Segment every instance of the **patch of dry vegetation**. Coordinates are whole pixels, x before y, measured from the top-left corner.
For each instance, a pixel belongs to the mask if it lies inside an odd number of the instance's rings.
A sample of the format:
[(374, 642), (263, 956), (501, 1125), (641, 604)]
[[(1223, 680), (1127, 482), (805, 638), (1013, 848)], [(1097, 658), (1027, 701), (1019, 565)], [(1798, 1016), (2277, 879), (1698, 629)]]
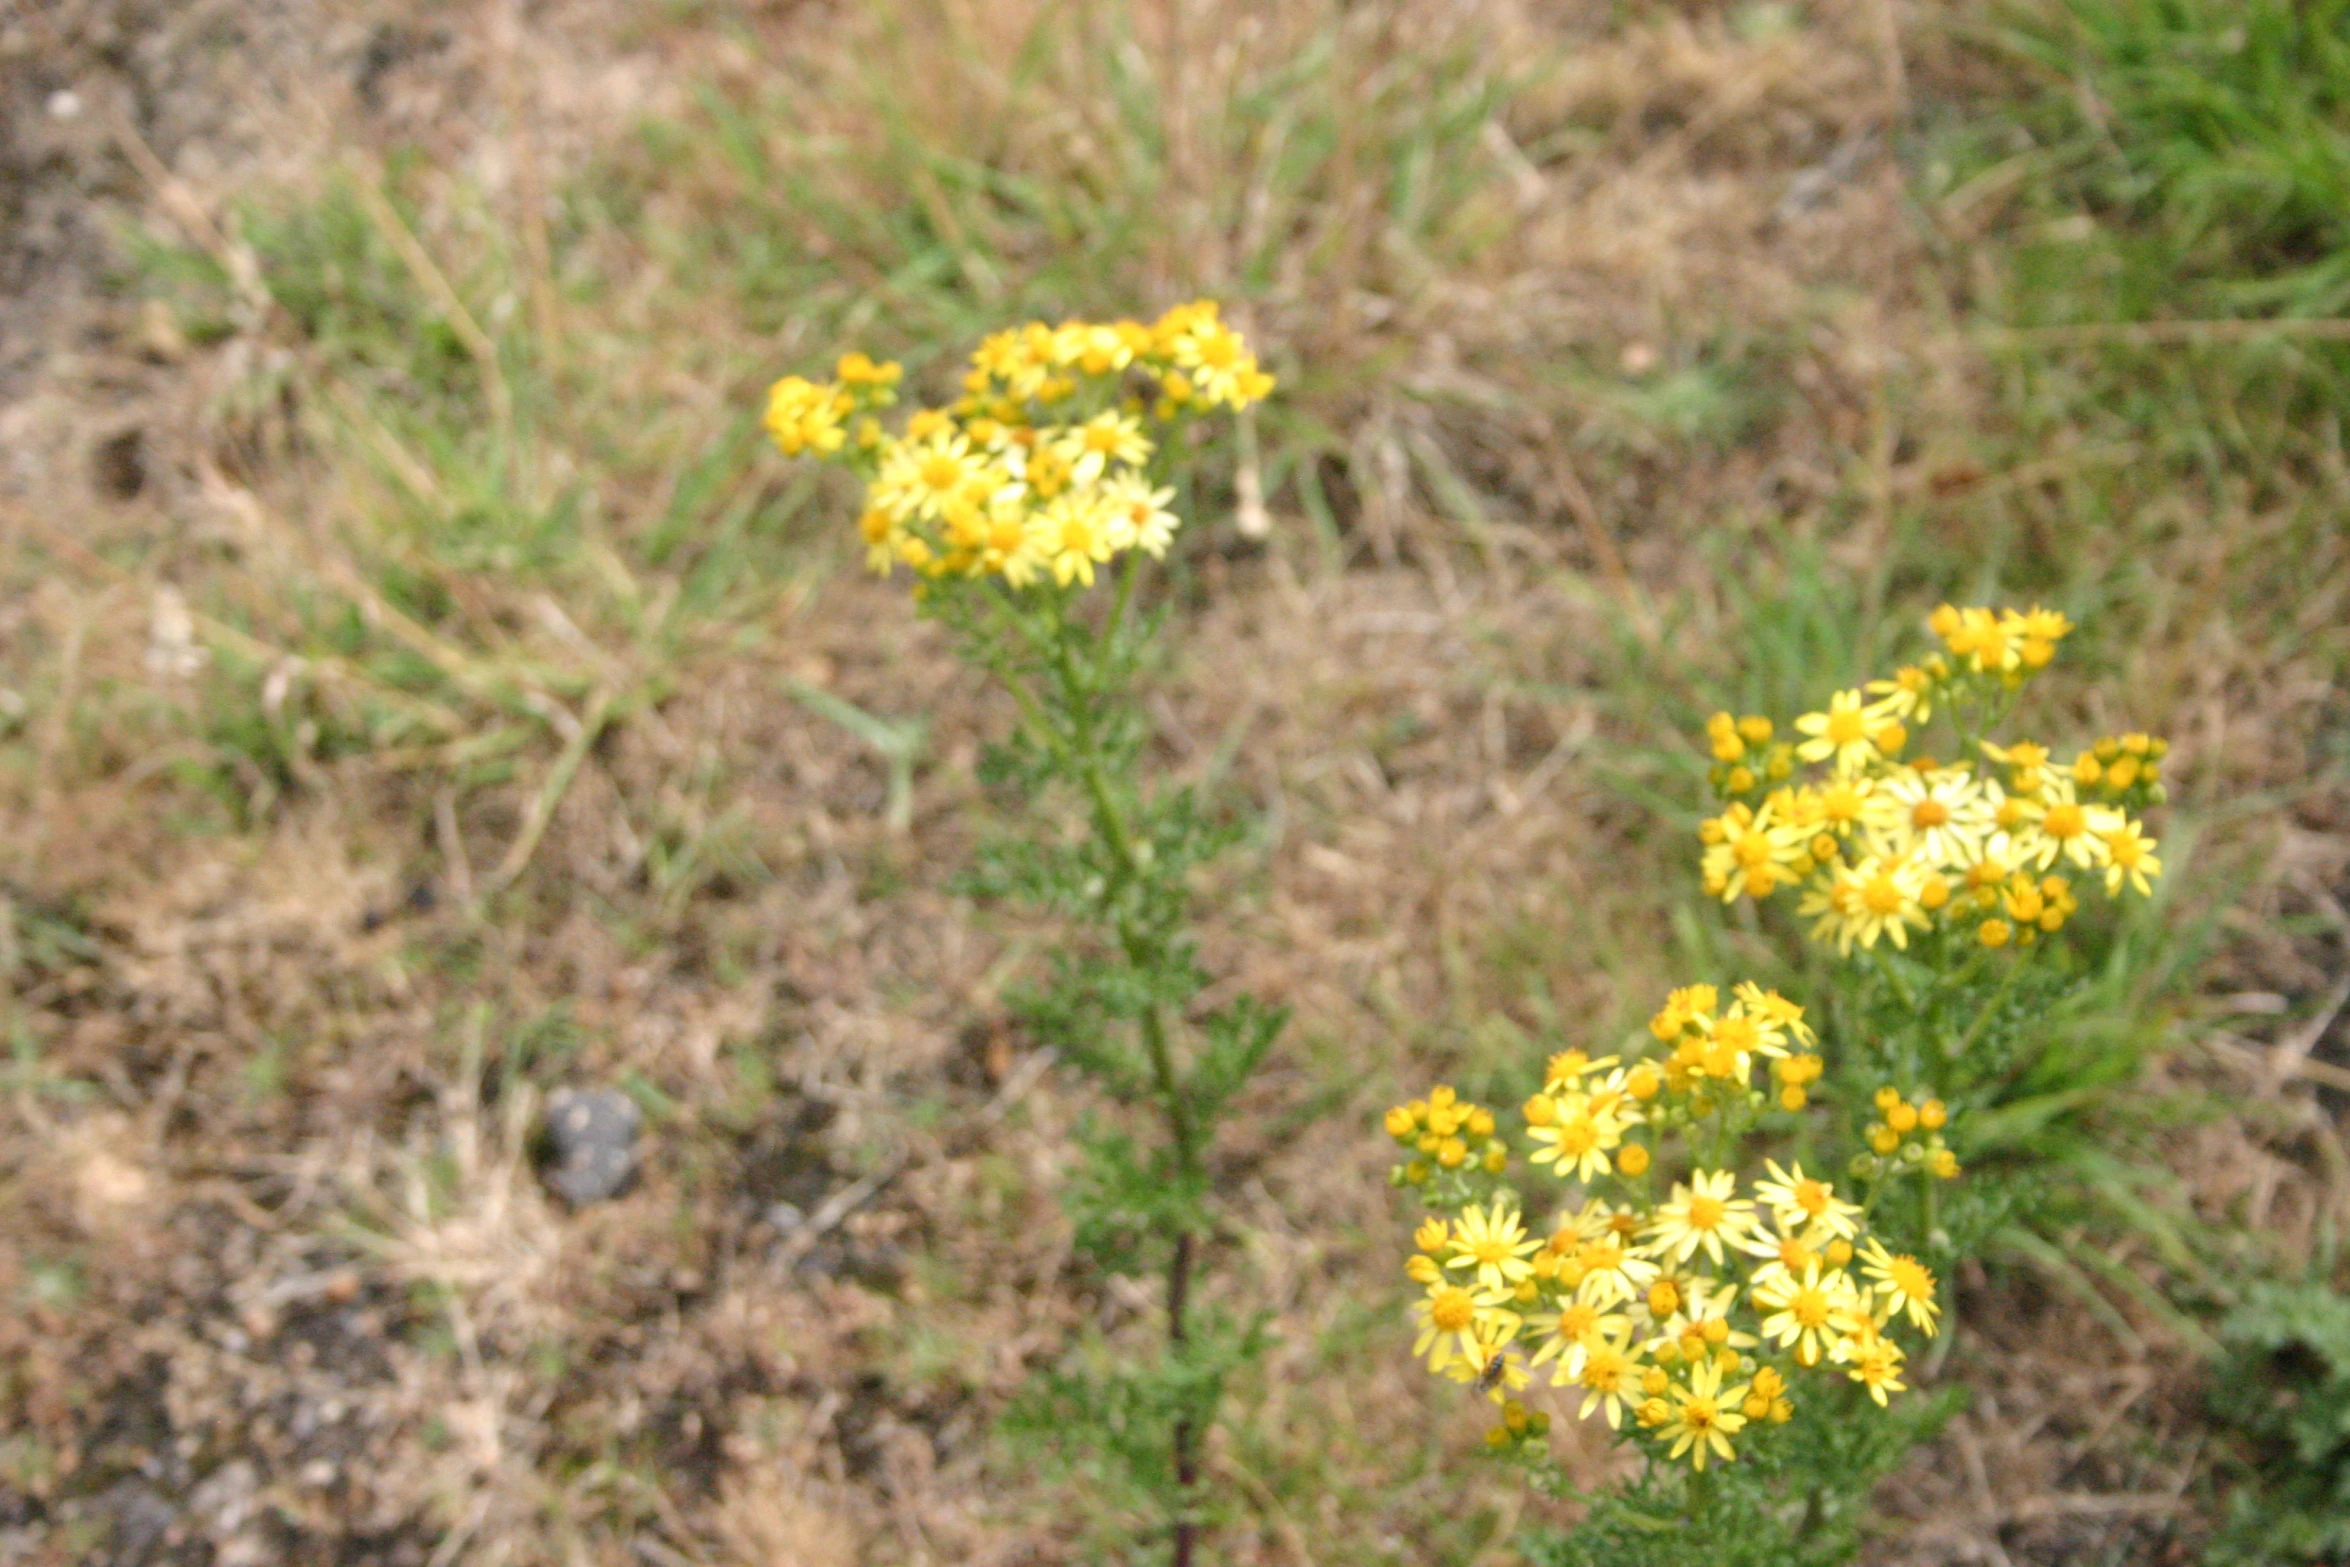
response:
[[(0, 23), (9, 299), (0, 398), (0, 958), (10, 1050), (0, 1198), (0, 1554), (14, 1561), (755, 1562), (1067, 1560), (1091, 1519), (993, 1456), (988, 1420), (1076, 1328), (1153, 1308), (1073, 1267), (1053, 1188), (1078, 1104), (1001, 1024), (995, 1000), (1038, 938), (959, 898), (977, 742), (1002, 722), (896, 596), (854, 576), (840, 506), (757, 451), (755, 392), (851, 336), (930, 375), (987, 321), (1223, 294), (1286, 377), (1283, 405), (1198, 498), (1160, 724), (1169, 767), (1225, 783), (1261, 821), (1208, 961), (1299, 1014), (1228, 1144), (1235, 1309), (1268, 1308), (1280, 1343), (1214, 1448), (1226, 1561), (1495, 1560), (1541, 1507), (1470, 1465), (1475, 1423), (1401, 1359), (1375, 1109), (1434, 1071), (1476, 1092), (1549, 1032), (1613, 1028), (1690, 961), (1753, 939), (1706, 923), (1682, 854), (1703, 705), (1781, 703), (1859, 666), (1856, 625), (1986, 585), (2059, 596), (2093, 629), (2066, 727), (2166, 729), (2197, 897), (2171, 911), (2190, 973), (2164, 1074), (2209, 1096), (2163, 1148), (2202, 1210), (2296, 1247), (2343, 1215), (2350, 853), (2341, 692), (2350, 649), (2339, 442), (2239, 355), (2192, 352), (2149, 367), (2170, 402), (2100, 403), (2095, 352), (1986, 347), (2032, 176), (2000, 163), (1947, 191), (1891, 156), (2004, 87), (1965, 41), (1974, 6), (1436, 3), (772, 6), (737, 17), (630, 7), (170, 6), (87, 0)], [(2207, 1459), (2179, 1341), (2118, 1279), (2157, 1261), (2123, 1234), (2087, 1304), (2029, 1269), (1962, 1281), (1971, 1413), (1888, 1497), (1912, 1526), (1884, 1561), (2155, 1559), (2192, 1536)], [(614, 1204), (562, 1212), (530, 1171), (533, 1107), (565, 1082), (620, 1083), (650, 1112), (643, 1180)], [(880, 716), (930, 714), (905, 831), (890, 828), (888, 761), (792, 692), (796, 682)], [(792, 1226), (867, 1177), (866, 1200), (803, 1245)]]

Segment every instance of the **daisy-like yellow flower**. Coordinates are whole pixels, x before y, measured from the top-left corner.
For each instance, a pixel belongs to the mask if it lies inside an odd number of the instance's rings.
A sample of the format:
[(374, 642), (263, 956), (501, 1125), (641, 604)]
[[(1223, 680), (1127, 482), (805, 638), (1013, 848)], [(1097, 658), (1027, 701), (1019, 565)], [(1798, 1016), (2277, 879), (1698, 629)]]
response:
[(1937, 1283), (1932, 1272), (1910, 1255), (1889, 1253), (1881, 1242), (1872, 1236), (1861, 1251), (1863, 1271), (1876, 1292), (1878, 1306), (1886, 1320), (1904, 1314), (1925, 1336), (1932, 1337), (1938, 1333)]
[(1839, 1269), (1823, 1269), (1820, 1259), (1813, 1258), (1800, 1277), (1784, 1272), (1757, 1282), (1752, 1296), (1757, 1307), (1772, 1314), (1762, 1320), (1762, 1334), (1782, 1347), (1792, 1347), (1799, 1365), (1817, 1366), (1846, 1330), (1858, 1304), (1857, 1292), (1848, 1275)]
[(1805, 1020), (1805, 1008), (1751, 981), (1743, 981), (1734, 988), (1735, 1003), (1756, 1022), (1761, 1036), (1759, 1052), (1775, 1059), (1788, 1053), (1787, 1039), (1791, 1035), (1798, 1043), (1808, 1046), (1816, 1042), (1816, 1036)]
[(1973, 775), (1961, 769), (1939, 769), (1926, 773), (1904, 769), (1882, 780), (1871, 802), (1867, 823), (1873, 847), (1886, 859), (1915, 858), (1928, 866), (1957, 867), (1977, 861), (1995, 824), (1995, 807)]
[(1439, 1283), (1411, 1307), (1420, 1328), (1412, 1350), (1416, 1357), (1426, 1357), (1431, 1372), (1441, 1374), (1457, 1360), (1474, 1356), (1481, 1342), (1498, 1335), (1504, 1343), (1514, 1333), (1520, 1319), (1503, 1305), (1507, 1292), (1479, 1291), (1455, 1284)]
[(1856, 773), (1878, 759), (1879, 750), (1874, 737), (1879, 725), (1868, 713), (1862, 691), (1850, 690), (1834, 693), (1826, 711), (1804, 714), (1795, 720), (1797, 730), (1808, 737), (1797, 746), (1797, 755), (1806, 762), (1832, 761), (1839, 773)]
[[(1494, 1402), (1502, 1403), (1508, 1395), (1527, 1386), (1531, 1379), (1526, 1363), (1511, 1346), (1519, 1326), (1518, 1318), (1510, 1317), (1505, 1321), (1498, 1318), (1481, 1323), (1465, 1352), (1445, 1367), (1442, 1374), (1461, 1383), (1481, 1382), (1490, 1374), (1493, 1379), (1485, 1391)], [(1497, 1357), (1501, 1363), (1498, 1369), (1493, 1368)]]
[(1578, 1378), (1592, 1345), (1629, 1331), (1629, 1319), (1621, 1314), (1611, 1314), (1583, 1301), (1567, 1301), (1557, 1313), (1537, 1313), (1526, 1317), (1526, 1329), (1544, 1340), (1529, 1362), (1536, 1369), (1555, 1358), (1558, 1362), (1553, 1385), (1564, 1387)]
[(1777, 820), (1769, 802), (1758, 812), (1742, 804), (1733, 804), (1723, 815), (1703, 823), (1700, 833), (1707, 845), (1700, 867), (1706, 887), (1728, 903), (1743, 895), (1761, 902), (1780, 886), (1794, 885), (1800, 878), (1795, 866), (1804, 856), (1809, 834), (1801, 828)]
[(1112, 519), (1114, 546), (1120, 549), (1138, 548), (1155, 560), (1163, 559), (1180, 521), (1168, 508), (1176, 495), (1172, 487), (1152, 488), (1141, 474), (1128, 472), (1112, 474), (1101, 486), (1102, 500)]
[(1028, 520), (1029, 544), (1058, 583), (1065, 587), (1075, 580), (1091, 587), (1095, 579), (1095, 567), (1112, 559), (1111, 517), (1095, 490), (1065, 492)]
[(1807, 1244), (1820, 1245), (1831, 1239), (1857, 1239), (1861, 1208), (1836, 1197), (1831, 1183), (1806, 1176), (1799, 1162), (1783, 1170), (1775, 1160), (1766, 1160), (1767, 1179), (1756, 1184), (1756, 1197), (1769, 1208), (1781, 1232), (1801, 1235)]
[(2107, 863), (2108, 847), (2103, 831), (2117, 824), (2118, 814), (2105, 807), (2082, 804), (2077, 798), (2075, 781), (2068, 773), (2050, 773), (2036, 799), (2023, 802), (2022, 821), (2010, 837), (2016, 862), (2046, 870), (2060, 858), (2084, 870), (2100, 869)]
[(1906, 949), (1909, 929), (1928, 929), (1929, 922), (1922, 903), (1928, 874), (1913, 862), (1871, 855), (1852, 865), (1838, 864), (1824, 883), (1815, 882), (1797, 908), (1800, 914), (1813, 918), (1813, 939), (1834, 941), (1841, 953), (1848, 954), (1855, 942), (1872, 949), (1879, 939), (1889, 937), (1897, 948)]
[(1922, 724), (1931, 718), (1933, 707), (1934, 679), (1926, 670), (1912, 665), (1897, 670), (1893, 678), (1869, 681), (1863, 690), (1877, 699), (1869, 705), (1872, 717), (1893, 718), (1908, 724)]
[(980, 555), (980, 570), (1001, 575), (1009, 586), (1022, 589), (1037, 580), (1047, 568), (1044, 534), (1031, 526), (1031, 518), (1018, 496), (998, 493), (987, 505), (985, 533)]
[(1659, 1437), (1673, 1442), (1668, 1456), (1676, 1460), (1689, 1453), (1695, 1470), (1704, 1471), (1711, 1455), (1730, 1462), (1736, 1456), (1730, 1440), (1747, 1424), (1741, 1407), (1750, 1389), (1746, 1382), (1723, 1388), (1720, 1366), (1709, 1358), (1691, 1365), (1687, 1384), (1676, 1383), (1671, 1390), (1672, 1407), (1668, 1418), (1659, 1430)]
[(1675, 1183), (1670, 1200), (1658, 1207), (1650, 1228), (1649, 1255), (1685, 1263), (1700, 1247), (1717, 1266), (1723, 1261), (1723, 1243), (1735, 1246), (1744, 1241), (1754, 1228), (1754, 1203), (1735, 1197), (1736, 1178), (1732, 1171), (1707, 1172), (1693, 1170), (1689, 1185)]
[(1596, 1107), (1592, 1095), (1572, 1091), (1552, 1096), (1552, 1120), (1533, 1127), (1529, 1135), (1538, 1146), (1529, 1157), (1531, 1164), (1556, 1164), (1559, 1173), (1586, 1183), (1613, 1170), (1608, 1153), (1620, 1145), (1625, 1129), (1642, 1118), (1629, 1105), (1617, 1104), (1612, 1110)]
[(1075, 482), (1086, 485), (1098, 482), (1111, 464), (1132, 468), (1147, 462), (1153, 449), (1137, 418), (1110, 409), (1065, 432), (1058, 444), (1071, 466)]
[(947, 505), (987, 481), (985, 458), (973, 451), (967, 437), (950, 428), (919, 438), (896, 442), (885, 449), (878, 477), (871, 488), (870, 501), (901, 520), (938, 518)]
[(1888, 1406), (1888, 1394), (1907, 1390), (1901, 1378), (1906, 1356), (1897, 1343), (1880, 1333), (1865, 1329), (1845, 1339), (1837, 1347), (1834, 1358), (1847, 1365), (1850, 1379), (1862, 1384), (1873, 1400), (1882, 1407)]
[(1659, 1266), (1631, 1248), (1623, 1236), (1610, 1230), (1580, 1243), (1572, 1263), (1580, 1274), (1576, 1299), (1604, 1308), (1638, 1298), (1659, 1275)]
[(1586, 1391), (1577, 1418), (1588, 1419), (1596, 1409), (1603, 1412), (1610, 1429), (1620, 1429), (1625, 1406), (1638, 1396), (1640, 1369), (1638, 1358), (1629, 1343), (1629, 1327), (1602, 1334), (1584, 1346), (1584, 1362), (1572, 1381)]
[(1240, 335), (1211, 316), (1196, 319), (1173, 345), (1173, 359), (1187, 372), (1198, 396), (1207, 403), (1241, 407), (1266, 395), (1271, 389), (1270, 378), (1263, 375)]
[(1446, 1264), (1451, 1269), (1474, 1268), (1478, 1286), (1487, 1289), (1506, 1289), (1531, 1276), (1531, 1266), (1525, 1259), (1542, 1245), (1527, 1236), (1518, 1212), (1497, 1200), (1489, 1206), (1470, 1205), (1463, 1208), (1452, 1238), (1456, 1253)]
[(2106, 853), (2105, 882), (2109, 896), (2118, 896), (2125, 882), (2142, 896), (2151, 896), (2150, 878), (2161, 876), (2162, 866), (2156, 853), (2158, 841), (2143, 835), (2140, 824), (2116, 813), (2120, 821), (2101, 830)]

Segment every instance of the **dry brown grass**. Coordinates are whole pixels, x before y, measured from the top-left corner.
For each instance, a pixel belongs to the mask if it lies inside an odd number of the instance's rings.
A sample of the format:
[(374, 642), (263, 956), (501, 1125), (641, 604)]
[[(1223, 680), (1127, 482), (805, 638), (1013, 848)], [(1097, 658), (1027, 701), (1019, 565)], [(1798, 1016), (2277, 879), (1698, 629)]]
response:
[[(1048, 1073), (986, 1118), (1014, 1063), (996, 1002), (1031, 936), (947, 890), (970, 839), (971, 757), (1001, 716), (903, 605), (790, 518), (776, 464), (757, 459), (695, 515), (774, 518), (789, 581), (698, 601), (641, 550), (693, 454), (831, 322), (920, 346), (942, 323), (851, 250), (800, 318), (713, 284), (694, 237), (740, 223), (759, 193), (708, 148), (666, 162), (627, 134), (639, 115), (703, 126), (690, 87), (772, 107), (769, 155), (838, 201), (930, 206), (986, 301), (1067, 260), (1032, 221), (977, 233), (880, 130), (1087, 191), (1125, 179), (1099, 13), (1066, 5), (1060, 45), (1014, 69), (1030, 8), (918, 2), (650, 18), (634, 9), (88, 3), (6, 22), (0, 76), (21, 105), (70, 78), (86, 113), (14, 120), (6, 153), (13, 281), (0, 383), (0, 692), (0, 935), (8, 1030), (26, 1043), (0, 1130), (0, 1388), (0, 1555), (15, 1561), (834, 1562), (1067, 1560), (1083, 1503), (989, 1466), (988, 1417), (1083, 1322), (1115, 1329), (1150, 1305), (1075, 1270), (1052, 1193), (1077, 1101)], [(1995, 535), (2033, 564), (2097, 554), (2066, 534), (2068, 498), (2107, 453), (2009, 448), (1998, 378), (1952, 329), (1985, 208), (1908, 214), (1884, 151), (1888, 109), (1966, 85), (1934, 17), (1907, 16), (1898, 76), (1876, 3), (1813, 6), (1809, 25), (1754, 36), (1723, 6), (1164, 3), (1133, 27), (1166, 151), (1150, 227), (1081, 286), (1138, 302), (1237, 289), (1293, 385), (1266, 447), (1274, 539), (1200, 552), (1159, 717), (1171, 768), (1223, 776), (1266, 824), (1206, 945), (1211, 966), (1296, 1005), (1298, 1020), (1221, 1156), (1233, 1203), (1229, 1300), (1272, 1309), (1280, 1342), (1214, 1462), (1237, 1512), (1215, 1545), (1230, 1562), (1505, 1558), (1512, 1530), (1550, 1512), (1469, 1464), (1473, 1421), (1401, 1360), (1386, 1324), (1393, 1215), (1369, 1114), (1430, 1072), (1494, 1073), (1541, 1035), (1634, 1016), (1679, 963), (1670, 835), (1603, 764), (1654, 746), (1670, 717), (1632, 704), (1734, 677), (1742, 570), (1767, 579), (1791, 541), (1863, 584)], [(2110, 608), (2133, 628), (2121, 676), (2069, 717), (2170, 727), (2212, 874), (2242, 872), (2176, 1073), (2247, 1107), (2178, 1135), (2173, 1160), (2206, 1208), (2298, 1245), (2345, 1202), (2338, 1116), (2295, 1073), (2340, 1049), (2288, 1017), (2339, 991), (2350, 813), (2338, 766), (2346, 582), (2341, 556), (2297, 557), (2308, 493), (2340, 470), (2233, 492), (2152, 494)], [(541, 498), (586, 480), (586, 544), (547, 574), (446, 567), (409, 526), (464, 480), (398, 422), (406, 391), (334, 360), (252, 292), (222, 340), (189, 348), (101, 281), (113, 221), (259, 266), (226, 215), (239, 189), (316, 194), (406, 144), (432, 165), (405, 177), (417, 252), (558, 363), (566, 396), (514, 438), (516, 485)], [(2202, 1454), (2181, 1347), (2125, 1302), (2115, 1320), (2016, 1277), (1965, 1281), (1971, 1414), (1892, 1488), (1887, 1561), (2153, 1561), (2191, 1535)], [(644, 1180), (618, 1203), (566, 1214), (538, 1189), (525, 1146), (535, 1094), (558, 1081), (631, 1082), (653, 1104)], [(1429, 215), (1399, 206), (1392, 176), (1419, 103), (1528, 73), (1449, 157), (1458, 197)], [(788, 679), (933, 724), (908, 833), (888, 830), (881, 762), (783, 691)], [(352, 724), (375, 703), (408, 709), (407, 736), (261, 769), (225, 738), (224, 714)], [(874, 1170), (899, 1172), (805, 1256), (778, 1245), (777, 1219)], [(535, 239), (530, 195), (593, 173), (620, 211)], [(379, 586), (395, 570), (437, 573), (447, 612), (404, 625)], [(1343, 139), (1292, 183), (1276, 137), (1318, 123)], [(1284, 120), (1261, 106), (1300, 58), (1327, 47)], [(329, 659), (315, 628), (345, 608), (367, 632)], [(439, 671), (386, 696), (386, 648)], [(1312, 469), (1333, 499), (1317, 535), (1294, 480)], [(1678, 375), (1708, 403), (1682, 425), (1658, 391)], [(173, 183), (144, 178), (118, 103)]]

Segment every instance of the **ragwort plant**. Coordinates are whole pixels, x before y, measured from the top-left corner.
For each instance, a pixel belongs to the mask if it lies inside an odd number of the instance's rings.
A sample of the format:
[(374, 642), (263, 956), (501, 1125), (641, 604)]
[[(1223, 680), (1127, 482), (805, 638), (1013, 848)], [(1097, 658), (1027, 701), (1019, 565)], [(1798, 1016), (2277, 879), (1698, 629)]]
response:
[(2091, 887), (2110, 898), (2151, 894), (2159, 851), (2136, 812), (2162, 801), (2163, 742), (2136, 734), (2096, 741), (2063, 766), (2043, 744), (1999, 737), (2024, 687), (2072, 628), (2060, 614), (1943, 607), (1930, 620), (1944, 650), (1795, 719), (1790, 740), (1768, 716), (1717, 714), (1706, 726), (1720, 811), (1700, 825), (1704, 890), (1726, 902), (1789, 903), (1833, 966), (1826, 1004), (1812, 1009), (1752, 982), (1675, 989), (1641, 1036), (1601, 1053), (1565, 1048), (1521, 1107), (1530, 1176), (1552, 1185), (1548, 1232), (1531, 1228), (1498, 1115), (1442, 1086), (1386, 1113), (1385, 1128), (1404, 1151), (1390, 1178), (1436, 1211), (1418, 1226), (1404, 1271), (1425, 1292), (1411, 1306), (1425, 1365), (1500, 1405), (1486, 1448), (1554, 1493), (1568, 1485), (1549, 1448), (1550, 1414), (1528, 1390), (1544, 1379), (1576, 1418), (1601, 1421), (1642, 1463), (1631, 1483), (1595, 1498), (1582, 1525), (1528, 1547), (1537, 1561), (1596, 1564), (1841, 1563), (1857, 1549), (1870, 1485), (1953, 1408), (1950, 1395), (1916, 1396), (1911, 1356), (1944, 1336), (1950, 1268), (1979, 1251), (2034, 1179), (2029, 1168), (1966, 1169), (1969, 1116), (1995, 1102), (2036, 1050), (2046, 1009), (2081, 982), (2057, 940)]
[(1232, 840), (1188, 789), (1145, 784), (1141, 708), (1132, 692), (1162, 619), (1142, 608), (1144, 563), (1162, 561), (1179, 526), (1171, 477), (1205, 418), (1257, 404), (1274, 384), (1213, 302), (1176, 307), (1155, 322), (1028, 324), (984, 339), (951, 406), (917, 410), (893, 434), (881, 417), (897, 401), (900, 367), (849, 353), (826, 384), (788, 376), (771, 388), (766, 426), (782, 451), (841, 460), (866, 482), (859, 527), (872, 570), (910, 573), (921, 609), (951, 629), (965, 658), (994, 676), (1017, 702), (1018, 726), (986, 759), (983, 780), (1026, 810), (1030, 831), (986, 846), (973, 885), (1060, 914), (1072, 932), (1047, 981), (1018, 998), (1030, 1027), (1100, 1087), (1116, 1109), (1081, 1134), (1082, 1164), (1067, 1193), (1079, 1246), (1107, 1273), (1163, 1276), (1165, 1324), (1161, 1351), (1143, 1360), (1095, 1343), (1034, 1386), (1012, 1423), (1056, 1448), (1106, 1511), (1140, 1517), (1180, 1567), (1192, 1561), (1208, 1511), (1201, 1495), (1201, 1452), (1228, 1374), (1258, 1346), (1255, 1328), (1202, 1310), (1197, 1298), (1215, 1222), (1207, 1158), (1219, 1118), (1284, 1024), (1285, 1014), (1245, 996), (1210, 1006), (1191, 928), (1191, 872)]

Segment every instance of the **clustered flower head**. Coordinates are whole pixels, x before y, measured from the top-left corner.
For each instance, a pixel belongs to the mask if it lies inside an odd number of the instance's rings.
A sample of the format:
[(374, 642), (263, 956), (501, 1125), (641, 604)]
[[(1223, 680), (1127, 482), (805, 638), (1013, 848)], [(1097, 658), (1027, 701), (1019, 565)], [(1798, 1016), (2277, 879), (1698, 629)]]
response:
[(1963, 754), (1948, 763), (1906, 754), (1914, 731), (1940, 710), (1977, 715), (2001, 714), (2022, 682), (2047, 665), (2071, 624), (2056, 611), (1942, 607), (1929, 620), (1947, 651), (1831, 697), (1825, 709), (1796, 718), (1797, 742), (1777, 741), (1769, 718), (1716, 713), (1707, 725), (1713, 784), (1726, 808), (1700, 825), (1702, 878), (1710, 895), (1761, 902), (1792, 888), (1815, 937), (1845, 952), (1885, 941), (1904, 950), (1919, 932), (1955, 932), (1990, 949), (2029, 945), (2060, 928), (2077, 911), (2076, 881), (2101, 879), (2107, 896), (2149, 895), (2162, 870), (2157, 844), (2132, 811), (2162, 803), (2163, 741), (2140, 733), (2102, 738), (2065, 767), (2037, 742), (1958, 738)]
[[(1821, 1065), (1803, 1008), (1750, 982), (1728, 994), (1702, 983), (1673, 991), (1648, 1025), (1656, 1051), (1628, 1059), (1569, 1050), (1551, 1059), (1542, 1085), (1522, 1106), (1534, 1162), (1573, 1185), (1546, 1231), (1529, 1228), (1521, 1198), (1500, 1182), (1507, 1155), (1479, 1157), (1461, 1130), (1490, 1115), (1443, 1089), (1386, 1112), (1386, 1130), (1418, 1156), (1398, 1170), (1396, 1184), (1420, 1188), (1437, 1212), (1418, 1225), (1404, 1273), (1422, 1292), (1412, 1304), (1416, 1354), (1432, 1373), (1469, 1386), (1503, 1406), (1486, 1443), (1497, 1452), (1541, 1450), (1550, 1419), (1518, 1395), (1545, 1376), (1574, 1417), (1599, 1420), (1659, 1458), (1704, 1468), (1737, 1458), (1739, 1442), (1794, 1417), (1803, 1378), (1847, 1377), (1881, 1406), (1906, 1387), (1904, 1335), (1935, 1336), (1941, 1307), (1932, 1271), (1871, 1233), (1865, 1208), (1795, 1160), (1742, 1175), (1727, 1152), (1762, 1114), (1800, 1109)], [(1891, 1088), (1879, 1096), (1880, 1128), (1903, 1128), (1854, 1172), (1867, 1182), (1958, 1173), (1938, 1135), (1948, 1116), (1938, 1101), (1915, 1105)]]
[(1152, 484), (1152, 464), (1171, 428), (1218, 409), (1241, 410), (1269, 395), (1274, 381), (1212, 301), (1173, 308), (1153, 323), (1032, 322), (985, 338), (971, 358), (959, 398), (948, 407), (919, 409), (893, 435), (878, 415), (895, 404), (902, 367), (853, 353), (841, 359), (829, 384), (788, 376), (770, 388), (766, 428), (786, 455), (808, 454), (845, 461), (867, 481), (859, 525), (869, 566), (885, 576), (902, 564), (926, 581), (996, 577), (1017, 590), (1043, 580), (1091, 585), (1098, 569), (1131, 549), (1162, 558), (1178, 526), (1172, 487)]

